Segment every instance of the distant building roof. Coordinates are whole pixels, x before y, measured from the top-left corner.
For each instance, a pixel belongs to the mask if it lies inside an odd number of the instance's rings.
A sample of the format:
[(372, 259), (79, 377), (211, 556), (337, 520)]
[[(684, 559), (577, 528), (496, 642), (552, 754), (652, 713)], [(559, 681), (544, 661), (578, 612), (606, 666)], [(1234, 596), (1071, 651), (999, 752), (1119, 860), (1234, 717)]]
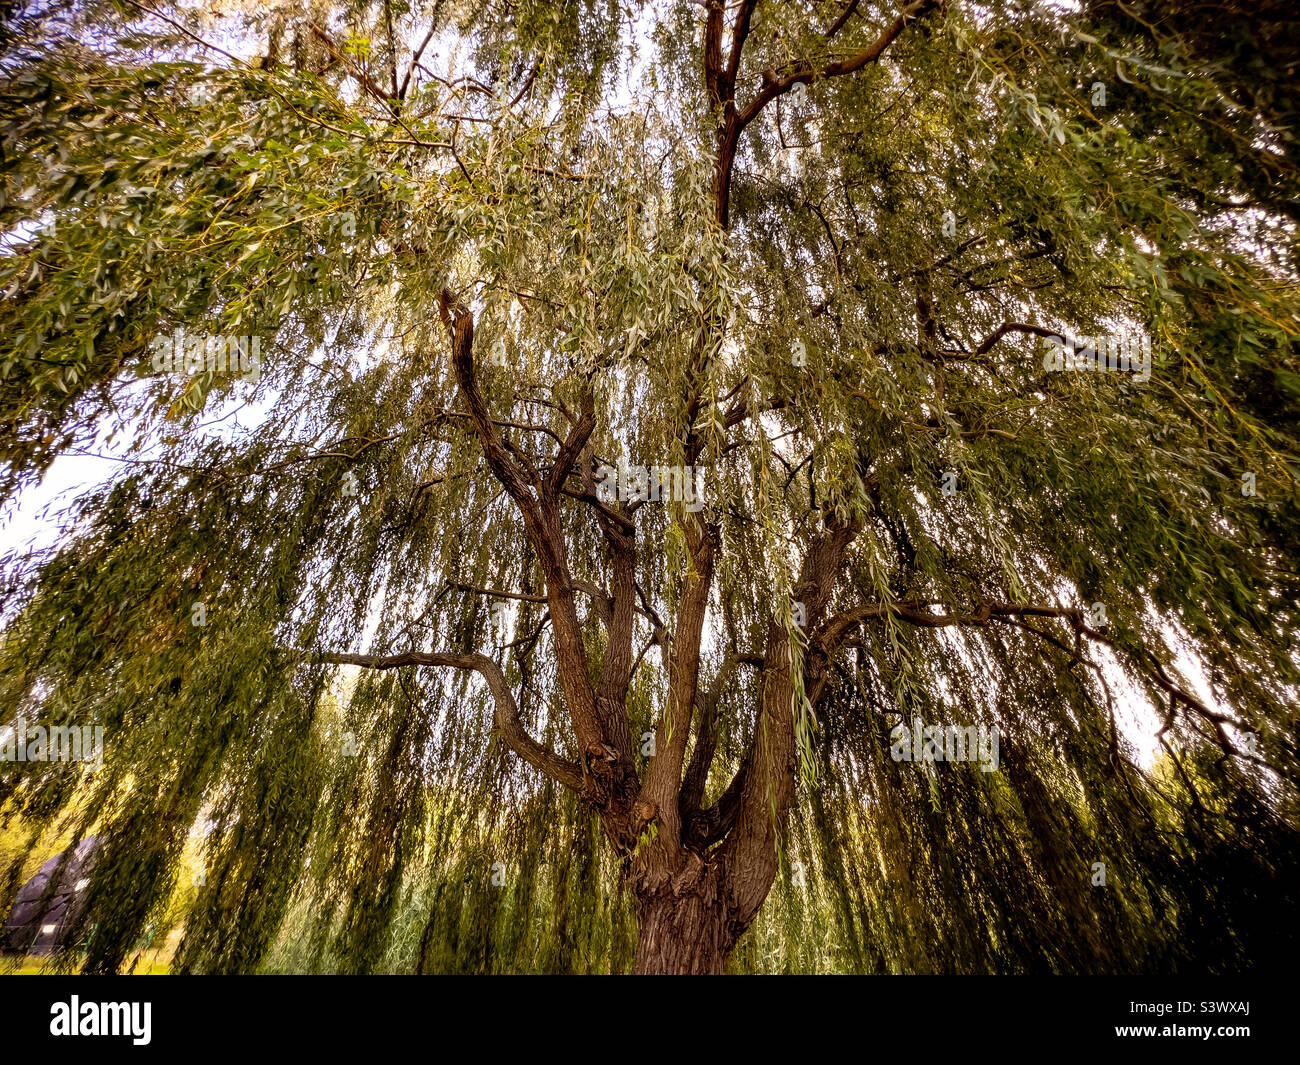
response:
[(92, 836), (82, 840), (68, 857), (51, 892), (46, 894), (65, 851), (49, 859), (19, 891), (14, 904), (5, 922), (2, 939), (5, 949), (30, 953), (51, 953), (60, 945), (64, 929), (78, 910), (80, 898), (94, 864), (99, 840)]

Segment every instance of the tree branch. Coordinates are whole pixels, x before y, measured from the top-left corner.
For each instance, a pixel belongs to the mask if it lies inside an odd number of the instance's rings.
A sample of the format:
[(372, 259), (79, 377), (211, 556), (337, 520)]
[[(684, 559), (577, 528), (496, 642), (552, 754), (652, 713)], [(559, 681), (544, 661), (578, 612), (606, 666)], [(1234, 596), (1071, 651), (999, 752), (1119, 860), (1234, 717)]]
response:
[(834, 23), (826, 30), (824, 36), (828, 39), (833, 38), (844, 26), (856, 11), (859, 5), (860, 0), (850, 0)]
[(459, 385), (483, 448), (485, 459), (494, 474), (524, 511), (534, 509), (536, 502), (524, 473), (509, 454), (480, 392), (472, 360), (474, 325), (473, 317), (461, 300), (445, 287), (439, 295), (439, 311), (452, 343), (452, 358)]
[(974, 353), (977, 356), (985, 354), (1005, 336), (1012, 333), (1028, 334), (1043, 337), (1051, 337), (1059, 335), (1056, 331), (1049, 329), (1024, 323), (1012, 322), (1005, 322), (997, 327), (992, 334), (983, 340)]
[(747, 664), (762, 668), (763, 662), (762, 656), (754, 654), (737, 654), (733, 651), (728, 651), (711, 687), (696, 700), (700, 713), (695, 744), (680, 793), (679, 805), (682, 811), (684, 829), (690, 813), (700, 809), (710, 769), (714, 759), (717, 741), (716, 714), (722, 695), (739, 665)]
[(494, 726), (508, 746), (525, 762), (540, 770), (552, 779), (571, 788), (580, 794), (586, 794), (584, 777), (578, 764), (562, 758), (532, 738), (519, 719), (518, 708), (501, 668), (489, 657), (476, 653), (443, 653), (411, 652), (386, 656), (352, 653), (324, 653), (310, 654), (315, 661), (383, 670), (412, 666), (448, 666), (476, 671), (484, 678), (495, 701)]
[(764, 83), (758, 94), (740, 115), (739, 125), (742, 130), (759, 114), (766, 105), (801, 82), (807, 83), (819, 78), (831, 78), (852, 73), (879, 59), (910, 21), (917, 19), (932, 9), (941, 6), (941, 0), (913, 0), (881, 34), (873, 44), (849, 57), (831, 62), (819, 70), (801, 63), (781, 78), (771, 71), (764, 72)]
[(557, 454), (555, 462), (546, 478), (545, 491), (552, 496), (556, 494), (567, 477), (576, 458), (586, 445), (595, 426), (594, 407), (594, 395), (589, 391), (583, 395), (582, 407), (579, 418), (572, 426)]
[(733, 28), (732, 38), (726, 68), (721, 80), (720, 93), (723, 101), (734, 105), (734, 89), (744, 46), (749, 34), (752, 16), (759, 0), (742, 0)]
[[(761, 704), (740, 785), (735, 820), (723, 844), (720, 858), (729, 868), (745, 872), (730, 879), (727, 888), (737, 921), (750, 920), (764, 901), (776, 872), (778, 837), (793, 793), (795, 768), (798, 761), (794, 724), (795, 712), (794, 664), (788, 629), (774, 617), (769, 620), (763, 658)], [(809, 547), (791, 596), (804, 604), (807, 628), (814, 629), (822, 619), (839, 580), (849, 548), (862, 527), (860, 519), (844, 522), (828, 516), (823, 530), (816, 535)]]
[[(447, 287), (439, 295), (439, 311), (452, 343), (452, 360), (459, 388), (472, 417), (488, 466), (516, 503), (523, 517), (525, 528), (542, 567), (555, 637), (558, 676), (582, 751), (599, 751), (606, 747), (609, 736), (596, 705), (595, 693), (587, 672), (587, 653), (574, 601), (574, 588), (560, 516), (553, 494), (538, 493), (507, 449), (491, 417), (477, 383), (472, 358), (474, 325), (472, 314)], [(631, 772), (630, 743), (618, 745), (624, 772)]]
[(722, 52), (722, 34), (724, 23), (724, 0), (706, 0), (706, 16), (704, 58), (704, 79), (706, 93), (711, 107), (715, 108), (721, 104)]
[[(972, 612), (938, 614), (927, 608), (946, 604), (874, 604), (859, 606), (832, 619), (811, 638), (829, 656), (840, 643), (848, 630), (863, 621), (891, 616), (920, 627), (940, 628), (958, 625), (982, 625), (992, 620), (1010, 623), (1010, 619), (1022, 617), (1058, 618), (1068, 622), (1078, 638), (1084, 637), (1134, 658), (1134, 653), (1087, 624), (1084, 610), (1033, 604), (1013, 604), (993, 602), (976, 605)], [(1150, 679), (1155, 685), (1214, 725), (1222, 748), (1230, 751), (1223, 725), (1239, 726), (1232, 718), (1214, 710), (1176, 684), (1153, 655), (1150, 664), (1155, 674)]]

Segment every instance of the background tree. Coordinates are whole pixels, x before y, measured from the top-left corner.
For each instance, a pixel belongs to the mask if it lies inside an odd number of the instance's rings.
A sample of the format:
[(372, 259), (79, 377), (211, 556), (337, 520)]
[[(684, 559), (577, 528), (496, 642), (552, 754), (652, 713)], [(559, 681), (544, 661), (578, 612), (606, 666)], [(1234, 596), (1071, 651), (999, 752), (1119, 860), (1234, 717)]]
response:
[[(104, 724), (110, 740), (103, 769), (21, 762), (0, 769), (0, 803), (32, 841), (67, 820), (104, 838), (85, 910), (84, 965), (114, 971), (176, 894), (193, 825), (209, 825), (176, 965), (186, 969), (626, 970), (1102, 971), (1235, 970), (1295, 949), (1297, 633), (1294, 64), (1261, 80), (1242, 56), (1291, 54), (1272, 15), (1234, 18), (1234, 49), (1221, 51), (1194, 4), (898, 3), (378, 3), (185, 6), (124, 1), (5, 9), (0, 424), (5, 498), (13, 502), (60, 457), (107, 451), (122, 472), (69, 507), (58, 544), (5, 557), (4, 719)], [(998, 726), (1001, 768), (893, 760), (890, 730), (915, 721)], [(1145, 336), (1155, 357), (1151, 375), (1044, 371), (1043, 337)], [(260, 372), (154, 372), (158, 339), (259, 337)], [(606, 497), (601, 471), (617, 465), (702, 468), (706, 505)], [(1161, 749), (1145, 766), (1133, 743), (1145, 726)], [(774, 913), (747, 937), (777, 882)]]

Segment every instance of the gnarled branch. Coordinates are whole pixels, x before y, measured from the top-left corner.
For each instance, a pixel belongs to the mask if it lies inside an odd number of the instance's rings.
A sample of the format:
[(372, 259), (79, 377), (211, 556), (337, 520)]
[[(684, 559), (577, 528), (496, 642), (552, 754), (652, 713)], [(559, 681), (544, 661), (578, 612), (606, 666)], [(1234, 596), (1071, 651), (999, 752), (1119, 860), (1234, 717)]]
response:
[(354, 653), (335, 653), (325, 652), (311, 655), (316, 661), (383, 670), (411, 666), (448, 666), (476, 671), (484, 678), (495, 701), (494, 726), (508, 746), (525, 762), (540, 770), (552, 779), (571, 788), (580, 794), (585, 793), (585, 782), (579, 765), (561, 757), (531, 737), (521, 722), (516, 702), (499, 665), (486, 655), (475, 653), (410, 652), (388, 656)]

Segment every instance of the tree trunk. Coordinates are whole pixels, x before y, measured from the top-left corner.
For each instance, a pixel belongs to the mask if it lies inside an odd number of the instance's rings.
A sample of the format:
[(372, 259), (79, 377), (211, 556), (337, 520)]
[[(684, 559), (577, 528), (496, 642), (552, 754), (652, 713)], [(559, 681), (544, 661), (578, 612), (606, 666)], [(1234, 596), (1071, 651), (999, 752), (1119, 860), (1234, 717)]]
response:
[(725, 908), (720, 899), (699, 893), (676, 896), (669, 892), (638, 901), (638, 939), (634, 971), (638, 974), (679, 975), (721, 975), (735, 940), (728, 926)]

